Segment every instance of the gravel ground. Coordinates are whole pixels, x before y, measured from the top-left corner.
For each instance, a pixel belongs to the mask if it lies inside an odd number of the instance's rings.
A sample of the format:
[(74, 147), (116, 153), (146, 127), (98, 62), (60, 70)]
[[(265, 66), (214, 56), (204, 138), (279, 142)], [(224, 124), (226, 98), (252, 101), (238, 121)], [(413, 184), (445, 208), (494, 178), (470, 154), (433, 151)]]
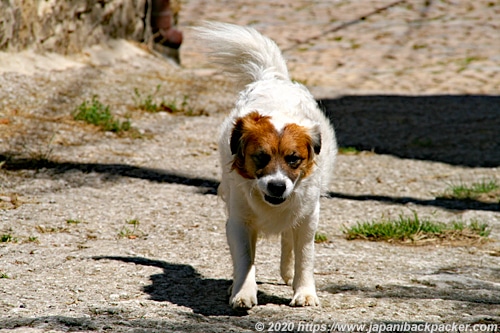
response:
[[(180, 18), (186, 39), (181, 50), (181, 67), (149, 53), (136, 45), (121, 41), (67, 57), (29, 53), (0, 55), (0, 106), (0, 234), (13, 237), (0, 245), (0, 332), (256, 332), (261, 322), (265, 331), (312, 332), (316, 323), (316, 331), (356, 331), (333, 325), (352, 323), (369, 325), (409, 324), (415, 327), (398, 331), (431, 331), (421, 324), (500, 324), (500, 205), (494, 201), (458, 201), (438, 198), (449, 185), (493, 179), (500, 183), (500, 57), (500, 4), (492, 1), (369, 1), (216, 1), (186, 0)], [(341, 147), (356, 147), (361, 153), (339, 155), (330, 192), (321, 199), (322, 213), (319, 229), (330, 241), (316, 245), (316, 276), (321, 308), (289, 308), (292, 290), (279, 277), (279, 240), (260, 238), (257, 250), (257, 277), (259, 284), (259, 305), (246, 313), (234, 313), (227, 304), (226, 291), (231, 282), (231, 263), (224, 232), (225, 216), (223, 203), (215, 194), (219, 179), (217, 128), (235, 100), (232, 84), (207, 64), (188, 27), (206, 19), (252, 25), (278, 42), (288, 59), (292, 77), (308, 85), (333, 120)], [(341, 229), (361, 221), (414, 214), (445, 222), (478, 220), (490, 224), (492, 241), (486, 244), (405, 246), (395, 244), (345, 240)], [(118, 136), (72, 120), (71, 114), (79, 104), (95, 95), (119, 117), (130, 117), (134, 132)], [(178, 113), (138, 111), (137, 104), (148, 96), (176, 106)]]

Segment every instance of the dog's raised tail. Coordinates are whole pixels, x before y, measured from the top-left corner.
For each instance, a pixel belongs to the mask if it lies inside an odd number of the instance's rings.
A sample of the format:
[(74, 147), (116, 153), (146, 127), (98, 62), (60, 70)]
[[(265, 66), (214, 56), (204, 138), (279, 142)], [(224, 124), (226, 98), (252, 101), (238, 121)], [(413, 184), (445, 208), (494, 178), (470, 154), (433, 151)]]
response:
[(244, 85), (267, 78), (272, 77), (280, 79), (289, 79), (288, 72), (285, 61), (278, 46), (270, 39), (262, 35), (253, 28), (239, 26), (231, 24), (215, 22), (205, 22), (203, 26), (195, 28), (198, 39), (204, 43), (204, 47), (208, 47), (209, 55), (213, 61), (223, 68), (227, 74), (234, 76), (238, 80), (240, 84)]

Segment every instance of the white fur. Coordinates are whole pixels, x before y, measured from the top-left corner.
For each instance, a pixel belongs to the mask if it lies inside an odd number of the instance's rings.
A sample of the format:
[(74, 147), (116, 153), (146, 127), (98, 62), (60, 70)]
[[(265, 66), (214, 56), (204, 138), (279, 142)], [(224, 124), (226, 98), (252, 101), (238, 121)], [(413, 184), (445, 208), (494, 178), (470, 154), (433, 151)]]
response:
[[(208, 23), (203, 27), (197, 29), (199, 36), (211, 50), (211, 54), (215, 61), (223, 67), (226, 72), (236, 77), (244, 87), (234, 108), (222, 124), (219, 145), (222, 173), (222, 179), (219, 192), (227, 204), (228, 216), (226, 231), (234, 266), (234, 277), (230, 300), (230, 304), (235, 308), (249, 308), (257, 304), (257, 289), (254, 263), (256, 242), (258, 233), (276, 234), (281, 232), (282, 240), (281, 274), (286, 283), (292, 283), (294, 291), (291, 306), (320, 305), (316, 294), (313, 274), (314, 258), (314, 237), (318, 222), (320, 205), (319, 201), (321, 192), (326, 189), (332, 174), (336, 150), (336, 143), (332, 126), (318, 107), (313, 97), (303, 85), (290, 81), (285, 62), (277, 45), (251, 28), (219, 23)], [(247, 180), (231, 169), (233, 158), (230, 147), (230, 140), (236, 119), (254, 111), (271, 117), (271, 121), (278, 131), (286, 124), (295, 123), (307, 128), (312, 132), (321, 132), (321, 152), (315, 156), (315, 168), (309, 176), (299, 180), (294, 183), (280, 172), (267, 176), (269, 179)], [(271, 205), (263, 199), (267, 182), (271, 179), (285, 179), (287, 183), (288, 199), (280, 205)]]

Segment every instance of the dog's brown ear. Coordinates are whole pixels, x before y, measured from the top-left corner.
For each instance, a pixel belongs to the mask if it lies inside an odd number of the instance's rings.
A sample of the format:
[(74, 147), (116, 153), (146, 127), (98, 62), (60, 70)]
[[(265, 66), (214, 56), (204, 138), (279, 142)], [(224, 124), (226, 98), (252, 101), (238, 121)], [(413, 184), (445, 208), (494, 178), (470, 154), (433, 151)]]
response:
[(311, 137), (312, 141), (312, 146), (313, 150), (316, 155), (320, 153), (322, 144), (321, 131), (320, 126), (318, 125), (314, 125), (310, 132)]
[(242, 118), (238, 118), (236, 122), (232, 131), (232, 132), (230, 140), (230, 146), (231, 152), (233, 155), (237, 155), (241, 150), (241, 139), (242, 139), (244, 123)]
[(235, 170), (241, 175), (246, 178), (252, 178), (245, 172), (245, 145), (244, 141), (245, 139), (244, 135), (245, 127), (245, 121), (243, 118), (239, 118), (235, 123), (234, 127), (231, 134), (230, 143), (230, 149), (233, 156), (233, 162), (232, 160), (231, 170)]
[(257, 111), (253, 111), (245, 116), (237, 119), (234, 125), (230, 141), (230, 147), (232, 155), (239, 155), (243, 156), (242, 149), (245, 131), (255, 129), (255, 125), (260, 121), (264, 119), (268, 119), (270, 117), (260, 115)]

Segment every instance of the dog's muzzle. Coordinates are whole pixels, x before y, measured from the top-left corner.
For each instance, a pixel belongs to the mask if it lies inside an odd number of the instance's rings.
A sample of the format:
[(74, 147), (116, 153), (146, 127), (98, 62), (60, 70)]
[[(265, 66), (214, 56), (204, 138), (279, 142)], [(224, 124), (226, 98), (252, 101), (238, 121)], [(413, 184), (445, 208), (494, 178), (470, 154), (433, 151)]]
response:
[(285, 182), (280, 180), (280, 181), (275, 180), (273, 181), (269, 181), (267, 185), (267, 194), (264, 195), (264, 199), (269, 203), (274, 205), (278, 205), (282, 203), (287, 199), (284, 195), (287, 188)]

